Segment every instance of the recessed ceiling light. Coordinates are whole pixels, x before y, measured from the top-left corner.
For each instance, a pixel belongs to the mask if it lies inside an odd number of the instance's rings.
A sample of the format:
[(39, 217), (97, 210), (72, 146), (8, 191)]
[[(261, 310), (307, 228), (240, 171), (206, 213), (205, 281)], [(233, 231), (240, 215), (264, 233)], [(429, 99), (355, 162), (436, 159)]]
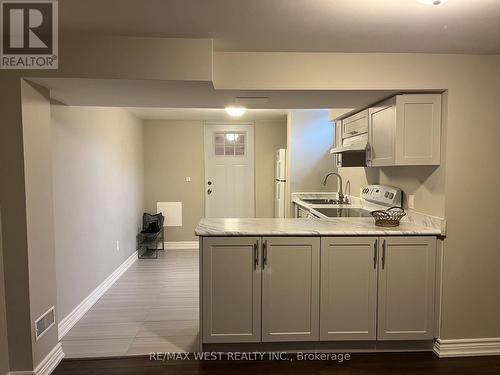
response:
[(430, 5), (439, 5), (449, 0), (416, 0), (419, 2), (423, 4)]
[(243, 115), (246, 111), (248, 109), (242, 106), (229, 106), (225, 108), (225, 111), (231, 116), (235, 117), (239, 117)]

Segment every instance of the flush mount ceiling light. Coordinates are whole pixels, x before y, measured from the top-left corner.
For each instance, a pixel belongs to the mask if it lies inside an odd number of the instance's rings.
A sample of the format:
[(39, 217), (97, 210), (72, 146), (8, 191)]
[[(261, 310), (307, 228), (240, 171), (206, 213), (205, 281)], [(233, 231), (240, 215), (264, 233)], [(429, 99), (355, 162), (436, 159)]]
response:
[(448, 1), (449, 0), (416, 0), (420, 3), (428, 5), (439, 5)]
[(225, 111), (231, 116), (235, 117), (239, 117), (243, 115), (246, 111), (248, 109), (242, 106), (229, 106), (225, 108)]

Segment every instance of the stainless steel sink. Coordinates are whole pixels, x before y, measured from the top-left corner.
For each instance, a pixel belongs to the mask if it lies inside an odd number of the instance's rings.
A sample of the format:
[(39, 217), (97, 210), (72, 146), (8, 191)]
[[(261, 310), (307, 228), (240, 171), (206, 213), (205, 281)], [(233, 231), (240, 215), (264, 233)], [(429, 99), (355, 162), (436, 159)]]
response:
[(367, 210), (359, 208), (334, 208), (329, 207), (325, 208), (315, 208), (315, 210), (319, 212), (328, 217), (372, 217), (371, 212)]
[(332, 204), (330, 205), (346, 204), (350, 204), (348, 203), (339, 201), (338, 199), (317, 198), (316, 198), (303, 198), (302, 201), (306, 202), (304, 203), (315, 204), (322, 204), (327, 205)]

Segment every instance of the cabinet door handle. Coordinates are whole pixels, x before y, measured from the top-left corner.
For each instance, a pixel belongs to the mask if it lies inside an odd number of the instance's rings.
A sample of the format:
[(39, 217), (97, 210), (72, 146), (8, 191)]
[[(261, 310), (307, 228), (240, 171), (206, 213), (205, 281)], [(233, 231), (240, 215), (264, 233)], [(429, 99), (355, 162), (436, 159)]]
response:
[(253, 248), (254, 264), (254, 270), (256, 270), (259, 264), (259, 257), (258, 253), (259, 245), (259, 241), (256, 241)]
[(262, 247), (263, 249), (262, 268), (264, 269), (266, 267), (267, 263), (267, 240), (264, 240), (263, 243)]
[(367, 166), (371, 166), (372, 162), (372, 149), (371, 145), (368, 144), (366, 150), (366, 160)]
[(386, 255), (386, 240), (384, 240), (382, 246), (382, 269), (386, 268), (385, 267)]
[(378, 249), (378, 240), (375, 240), (374, 247), (374, 256), (373, 260), (374, 264), (374, 268), (375, 270), (377, 265)]

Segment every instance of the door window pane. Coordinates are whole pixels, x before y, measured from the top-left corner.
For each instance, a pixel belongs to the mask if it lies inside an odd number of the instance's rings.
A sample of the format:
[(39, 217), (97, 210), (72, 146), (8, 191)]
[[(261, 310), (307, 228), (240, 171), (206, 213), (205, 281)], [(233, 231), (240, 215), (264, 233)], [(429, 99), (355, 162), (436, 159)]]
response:
[(216, 132), (214, 135), (214, 148), (216, 156), (244, 156), (245, 154), (246, 142), (246, 134), (243, 132)]
[(216, 144), (215, 149), (215, 155), (218, 156), (224, 156), (224, 145), (220, 146)]

